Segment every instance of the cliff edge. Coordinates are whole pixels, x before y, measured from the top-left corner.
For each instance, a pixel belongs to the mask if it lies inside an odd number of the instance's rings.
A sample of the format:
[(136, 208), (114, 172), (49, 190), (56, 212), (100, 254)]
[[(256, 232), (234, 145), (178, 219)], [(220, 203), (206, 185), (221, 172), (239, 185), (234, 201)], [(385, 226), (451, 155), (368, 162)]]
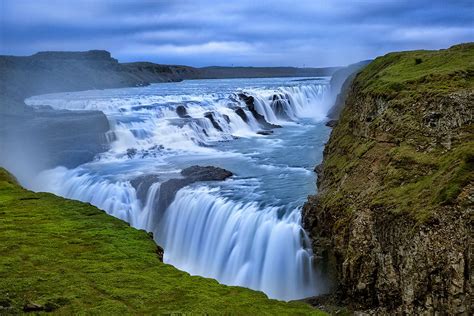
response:
[(377, 58), (356, 76), (349, 90), (344, 108), (325, 148), (322, 167), (318, 168), (318, 194), (309, 198), (303, 209), (303, 224), (311, 234), (314, 250), (326, 267), (333, 267), (339, 295), (355, 309), (368, 310), (377, 313), (425, 313), (468, 314), (472, 311), (471, 300), (473, 206), (474, 202), (474, 139), (473, 135), (474, 93), (474, 42), (438, 51), (417, 51), (393, 53)]
[(0, 258), (0, 315), (15, 315), (27, 313), (41, 314), (47, 312), (60, 315), (92, 314), (109, 315), (190, 314), (236, 314), (301, 315), (305, 314), (324, 315), (326, 314), (300, 302), (284, 302), (268, 299), (263, 293), (240, 287), (222, 285), (214, 280), (188, 274), (162, 262), (163, 250), (156, 246), (150, 233), (132, 228), (125, 222), (111, 216), (89, 204), (70, 200), (47, 193), (36, 193), (23, 189), (5, 169), (0, 168), (0, 204), (1, 224), (0, 235), (2, 254)]

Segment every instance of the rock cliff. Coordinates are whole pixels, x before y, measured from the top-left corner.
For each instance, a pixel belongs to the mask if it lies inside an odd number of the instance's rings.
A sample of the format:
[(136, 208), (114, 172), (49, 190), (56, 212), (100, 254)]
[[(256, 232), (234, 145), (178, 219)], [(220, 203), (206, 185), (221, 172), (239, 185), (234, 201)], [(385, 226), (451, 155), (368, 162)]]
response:
[(470, 314), (472, 310), (470, 295), (472, 295), (472, 241), (474, 193), (474, 124), (474, 43), (456, 45), (447, 50), (392, 53), (376, 59), (356, 76), (350, 88), (338, 123), (333, 130), (324, 152), (323, 164), (318, 169), (318, 194), (309, 198), (303, 209), (303, 225), (310, 232), (315, 253), (319, 255), (324, 266), (332, 267), (337, 282), (337, 293), (355, 310), (365, 310), (378, 314), (396, 313), (419, 314)]

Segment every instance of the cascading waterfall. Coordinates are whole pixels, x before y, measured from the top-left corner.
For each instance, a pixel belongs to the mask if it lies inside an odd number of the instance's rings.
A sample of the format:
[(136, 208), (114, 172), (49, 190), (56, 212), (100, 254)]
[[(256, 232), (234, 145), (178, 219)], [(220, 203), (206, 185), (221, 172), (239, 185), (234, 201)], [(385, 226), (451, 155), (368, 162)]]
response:
[(193, 274), (215, 278), (226, 284), (243, 286), (264, 291), (269, 297), (289, 300), (314, 295), (315, 276), (312, 272), (312, 254), (309, 250), (309, 241), (300, 224), (300, 209), (289, 210), (280, 218), (277, 206), (261, 208), (256, 202), (244, 203), (236, 202), (220, 197), (217, 190), (213, 191), (206, 187), (195, 189), (186, 188), (179, 191), (174, 202), (169, 207), (162, 223), (157, 231), (158, 241), (166, 249), (164, 261)]
[[(179, 170), (195, 161), (246, 159), (246, 155), (237, 152), (221, 150), (216, 144), (238, 138), (261, 138), (260, 131), (267, 128), (259, 119), (259, 115), (271, 125), (291, 126), (303, 118), (324, 119), (326, 111), (324, 100), (327, 90), (327, 84), (306, 83), (273, 88), (259, 87), (221, 93), (156, 95), (141, 87), (140, 93), (132, 89), (124, 95), (123, 89), (97, 95), (93, 93), (45, 95), (27, 100), (30, 106), (47, 104), (56, 108), (102, 110), (112, 123), (113, 129), (109, 151), (100, 155), (95, 161), (71, 170), (61, 167), (44, 171), (28, 186), (37, 190), (45, 190), (67, 197), (91, 203), (138, 228), (153, 231), (157, 241), (165, 250), (164, 261), (193, 274), (215, 278), (225, 284), (243, 286), (263, 291), (270, 297), (285, 300), (302, 298), (317, 294), (320, 290), (307, 235), (301, 226), (300, 208), (283, 206), (276, 203), (263, 203), (221, 194), (218, 184), (207, 185), (201, 184), (183, 188), (177, 192), (174, 200), (166, 210), (157, 210), (160, 186), (167, 179), (179, 177)], [(145, 199), (140, 200), (136, 188), (130, 183), (134, 178), (148, 173), (157, 175), (157, 180), (148, 187)], [(253, 110), (241, 99), (240, 94), (253, 98)], [(164, 215), (158, 223), (151, 220), (157, 211)]]

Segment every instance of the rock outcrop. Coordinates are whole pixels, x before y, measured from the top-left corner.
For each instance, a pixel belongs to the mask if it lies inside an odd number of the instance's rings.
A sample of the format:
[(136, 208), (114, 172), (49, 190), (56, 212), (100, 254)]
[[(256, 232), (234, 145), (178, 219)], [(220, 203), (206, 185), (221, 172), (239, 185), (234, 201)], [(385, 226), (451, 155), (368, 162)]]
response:
[(352, 308), (378, 314), (427, 314), (472, 315), (472, 241), (474, 194), (474, 125), (474, 43), (469, 43), (438, 51), (420, 51), (393, 53), (376, 59), (356, 76), (349, 90), (344, 108), (325, 148), (323, 164), (318, 169), (318, 194), (309, 198), (303, 209), (303, 223), (311, 236), (315, 252), (327, 266), (332, 267), (337, 286), (336, 291)]
[[(221, 181), (225, 180), (233, 175), (233, 173), (225, 169), (212, 166), (199, 166), (195, 165), (181, 170), (179, 178), (173, 178), (163, 182), (160, 187), (159, 193), (155, 198), (154, 204), (155, 206), (155, 213), (153, 217), (154, 222), (158, 223), (163, 213), (173, 201), (177, 192), (182, 188), (197, 182), (216, 181)], [(136, 189), (138, 197), (142, 203), (145, 203), (147, 193), (151, 185), (159, 181), (159, 175), (144, 175), (136, 178), (131, 181), (132, 186)]]
[[(243, 101), (246, 105), (247, 109), (251, 112), (257, 122), (260, 124), (262, 128), (267, 129), (280, 128), (281, 126), (270, 123), (266, 121), (265, 117), (256, 110), (254, 102), (256, 102), (255, 101), (253, 96), (249, 96), (243, 93), (239, 93), (238, 95), (239, 99)], [(248, 122), (248, 120), (247, 116), (243, 110), (241, 109), (237, 109), (236, 113), (246, 122)]]

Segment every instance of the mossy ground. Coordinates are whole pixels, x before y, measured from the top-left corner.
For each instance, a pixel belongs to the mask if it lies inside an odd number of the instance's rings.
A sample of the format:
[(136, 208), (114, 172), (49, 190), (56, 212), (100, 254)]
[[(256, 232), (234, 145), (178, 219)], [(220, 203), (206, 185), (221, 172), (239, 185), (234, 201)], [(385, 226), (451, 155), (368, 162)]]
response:
[(467, 43), (454, 46), (449, 49), (437, 51), (430, 51), (424, 50), (392, 53), (377, 58), (364, 69), (358, 76), (357, 81), (362, 88), (361, 92), (390, 98), (407, 99), (415, 99), (429, 95), (439, 95), (462, 89), (474, 89), (474, 43)]
[(262, 293), (243, 288), (220, 285), (215, 280), (192, 276), (160, 261), (156, 253), (157, 247), (147, 233), (130, 227), (124, 222), (112, 217), (88, 204), (62, 198), (46, 193), (34, 193), (20, 187), (6, 171), (0, 168), (0, 313), (21, 313), (25, 304), (36, 304), (44, 310), (64, 314), (107, 314), (111, 315), (132, 314), (192, 313), (229, 314), (324, 314), (299, 301), (287, 303), (269, 299)]
[[(472, 120), (473, 106), (471, 96), (474, 90), (474, 42), (438, 51), (416, 51), (391, 53), (376, 59), (357, 75), (338, 124), (334, 129), (325, 151), (322, 185), (324, 192), (321, 197), (323, 207), (334, 210), (342, 210), (349, 214), (363, 207), (381, 209), (396, 214), (409, 214), (421, 222), (429, 221), (437, 208), (447, 205), (459, 204), (456, 199), (467, 185), (474, 182), (474, 141)], [(429, 122), (430, 117), (435, 117), (432, 127)]]

